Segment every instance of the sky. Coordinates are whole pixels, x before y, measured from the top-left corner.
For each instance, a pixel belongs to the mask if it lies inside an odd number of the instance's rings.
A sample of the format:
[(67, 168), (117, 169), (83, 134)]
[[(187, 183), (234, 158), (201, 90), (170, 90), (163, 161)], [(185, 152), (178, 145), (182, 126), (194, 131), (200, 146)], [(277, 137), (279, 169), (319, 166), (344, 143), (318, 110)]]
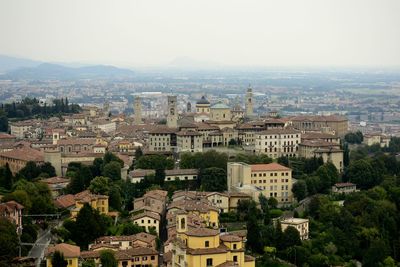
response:
[(120, 66), (162, 66), (170, 64), (177, 58), (182, 58), (194, 64), (230, 66), (370, 66), (381, 67), (400, 66), (400, 0), (195, 0), (27, 0), (0, 0), (0, 54), (15, 56), (50, 62), (69, 62), (110, 64)]

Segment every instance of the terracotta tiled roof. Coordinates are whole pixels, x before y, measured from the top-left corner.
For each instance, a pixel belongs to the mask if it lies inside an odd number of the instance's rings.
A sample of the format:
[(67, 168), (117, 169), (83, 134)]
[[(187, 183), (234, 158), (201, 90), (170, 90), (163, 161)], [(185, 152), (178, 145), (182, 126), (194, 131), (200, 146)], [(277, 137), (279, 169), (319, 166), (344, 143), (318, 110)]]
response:
[(52, 246), (49, 246), (46, 251), (45, 255), (48, 256), (52, 254), (56, 251), (63, 253), (64, 257), (69, 258), (79, 257), (81, 253), (80, 252), (80, 248), (77, 246), (72, 245), (64, 243), (63, 243)]
[(0, 152), (0, 157), (10, 158), (15, 159), (26, 161), (43, 162), (44, 160), (44, 153), (41, 151), (27, 147), (21, 147), (23, 148), (19, 148), (4, 152)]
[[(157, 255), (158, 253), (155, 249), (144, 247), (136, 247), (138, 248), (133, 248), (124, 250), (120, 250), (114, 251), (115, 258), (118, 260), (128, 260), (133, 258), (136, 256), (153, 255)], [(101, 251), (84, 251), (80, 254), (82, 258), (99, 258), (100, 256)]]
[(67, 183), (69, 183), (70, 179), (68, 179), (60, 177), (50, 177), (52, 178), (43, 179), (39, 181), (49, 184)]
[(324, 122), (337, 122), (346, 121), (348, 120), (347, 117), (339, 115), (320, 116), (314, 115), (306, 115), (304, 116), (296, 116), (291, 118), (292, 121), (305, 121)]
[(255, 164), (251, 165), (251, 170), (252, 172), (263, 171), (290, 171), (291, 169), (282, 165), (281, 165), (277, 163), (270, 163), (268, 164)]
[(230, 234), (220, 235), (220, 240), (226, 242), (238, 242), (242, 241), (242, 238), (236, 235)]
[(193, 229), (189, 229), (186, 233), (186, 235), (191, 236), (203, 237), (210, 236), (214, 236), (219, 235), (219, 231), (217, 230), (206, 228), (191, 228)]
[(74, 199), (77, 201), (85, 202), (89, 202), (94, 199), (103, 198), (107, 198), (108, 200), (108, 196), (104, 195), (94, 194), (89, 191), (90, 190), (86, 190), (79, 193), (75, 194)]
[(65, 195), (58, 197), (55, 201), (55, 205), (60, 208), (67, 208), (71, 207), (75, 205), (75, 200), (74, 195), (70, 194), (66, 195)]
[(160, 221), (161, 218), (159, 214), (153, 212), (147, 211), (143, 211), (145, 212), (139, 213), (137, 214), (132, 217), (132, 220), (136, 220), (144, 217), (147, 217)]
[(218, 254), (227, 253), (228, 250), (226, 246), (222, 245), (218, 246), (220, 247), (215, 248), (211, 248), (193, 249), (187, 248), (187, 253), (193, 255), (201, 255), (214, 254)]

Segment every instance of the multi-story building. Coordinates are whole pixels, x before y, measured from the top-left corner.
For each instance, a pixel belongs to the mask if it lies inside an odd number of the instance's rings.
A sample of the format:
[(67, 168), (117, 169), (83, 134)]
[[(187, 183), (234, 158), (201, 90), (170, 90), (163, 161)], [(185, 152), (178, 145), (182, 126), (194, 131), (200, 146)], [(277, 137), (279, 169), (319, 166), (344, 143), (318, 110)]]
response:
[(283, 231), (285, 231), (289, 226), (294, 228), (299, 232), (301, 241), (302, 240), (307, 240), (309, 237), (309, 221), (308, 219), (296, 218), (289, 218), (281, 221), (280, 220), (282, 232)]
[(340, 147), (340, 144), (328, 142), (321, 140), (306, 140), (299, 144), (299, 154), (298, 152), (299, 157), (309, 158), (316, 157), (322, 157), (324, 163), (329, 162), (333, 163), (339, 172), (342, 172), (344, 167), (343, 162), (343, 151)]
[[(268, 198), (271, 197), (275, 197), (280, 205), (284, 205), (291, 204), (293, 200), (292, 187), (292, 170), (289, 168), (277, 163), (263, 164), (255, 164), (251, 165), (244, 163), (229, 162), (227, 168), (227, 176), (228, 190), (233, 191), (240, 191), (241, 188), (250, 187), (256, 188), (261, 193)], [(256, 201), (258, 201), (258, 195), (253, 195)]]
[[(174, 169), (170, 170), (165, 170), (165, 181), (173, 181), (177, 180), (184, 181), (189, 181), (196, 180), (198, 176), (198, 169)], [(132, 183), (136, 183), (139, 182), (144, 179), (145, 176), (150, 175), (155, 175), (155, 170), (147, 169), (138, 169), (131, 171), (128, 175), (128, 177)]]
[(0, 153), (0, 166), (4, 166), (8, 163), (9, 166), (12, 173), (14, 174), (18, 172), (26, 166), (27, 162), (32, 161), (39, 165), (44, 163), (44, 152), (24, 146), (22, 147)]
[(105, 236), (97, 238), (94, 243), (89, 245), (89, 250), (95, 249), (99, 247), (108, 247), (112, 246), (112, 247), (117, 249), (122, 250), (139, 247), (146, 247), (156, 249), (156, 237), (157, 236), (142, 232), (133, 235), (123, 236)]
[(19, 121), (21, 122), (16, 122), (10, 123), (10, 129), (11, 135), (15, 136), (17, 138), (22, 139), (25, 137), (25, 133), (33, 128), (33, 123), (30, 121)]
[(265, 131), (259, 132), (255, 134), (255, 154), (265, 154), (269, 157), (274, 159), (282, 156), (289, 157), (293, 157), (297, 156), (298, 146), (301, 140), (301, 134), (299, 131), (292, 129), (270, 129)]
[(332, 115), (328, 116), (301, 116), (291, 117), (290, 121), (293, 127), (299, 130), (304, 131), (314, 131), (329, 132), (333, 132), (336, 136), (343, 137), (348, 131), (348, 120), (345, 116), (337, 115)]
[(181, 131), (177, 133), (176, 132), (177, 146), (177, 152), (202, 152), (203, 150), (203, 138), (202, 134), (196, 131)]
[(86, 203), (90, 205), (93, 209), (97, 210), (102, 214), (103, 214), (107, 215), (109, 211), (108, 196), (104, 195), (100, 195), (91, 193), (89, 190), (86, 190), (76, 194), (74, 197), (75, 202), (75, 206), (71, 211), (71, 216), (72, 218), (76, 218), (80, 210)]
[(177, 267), (218, 266), (228, 266), (251, 267), (255, 266), (255, 259), (245, 254), (245, 247), (242, 238), (232, 234), (220, 234), (218, 230), (211, 229), (203, 227), (193, 228), (188, 228), (188, 215), (184, 211), (176, 215), (176, 236), (173, 244), (171, 266)]
[(52, 265), (52, 258), (53, 254), (57, 251), (63, 254), (64, 258), (67, 262), (67, 267), (78, 267), (79, 265), (79, 258), (81, 254), (79, 246), (72, 245), (64, 243), (59, 243), (61, 244), (54, 245), (50, 245), (47, 249), (45, 253), (46, 261), (46, 266), (49, 267), (58, 267)]
[(22, 212), (24, 208), (24, 206), (14, 201), (9, 201), (4, 203), (0, 203), (0, 217), (6, 218), (7, 219), (16, 225), (17, 229), (20, 228), (22, 229)]
[(136, 225), (143, 227), (148, 233), (152, 228), (158, 235), (160, 232), (160, 226), (161, 216), (157, 213), (149, 211), (146, 211), (135, 214), (132, 218), (133, 223), (138, 224)]
[(385, 147), (389, 147), (390, 139), (390, 138), (391, 137), (380, 134), (364, 134), (363, 137), (363, 144), (365, 144), (369, 146), (376, 144), (379, 144), (381, 148)]
[(175, 135), (176, 130), (174, 129), (169, 128), (165, 127), (157, 127), (155, 128), (149, 132), (149, 136), (148, 149), (149, 151), (162, 152), (168, 152), (172, 151), (172, 148), (176, 146), (176, 133)]

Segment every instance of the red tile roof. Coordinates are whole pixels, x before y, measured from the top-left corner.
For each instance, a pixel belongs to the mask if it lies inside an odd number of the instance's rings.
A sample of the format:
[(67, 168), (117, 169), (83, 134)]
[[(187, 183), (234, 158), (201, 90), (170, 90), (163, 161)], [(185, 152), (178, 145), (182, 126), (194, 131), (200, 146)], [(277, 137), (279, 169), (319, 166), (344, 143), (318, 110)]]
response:
[(251, 170), (252, 172), (263, 171), (290, 171), (291, 169), (282, 165), (281, 165), (277, 163), (270, 163), (268, 164), (257, 164), (251, 165)]

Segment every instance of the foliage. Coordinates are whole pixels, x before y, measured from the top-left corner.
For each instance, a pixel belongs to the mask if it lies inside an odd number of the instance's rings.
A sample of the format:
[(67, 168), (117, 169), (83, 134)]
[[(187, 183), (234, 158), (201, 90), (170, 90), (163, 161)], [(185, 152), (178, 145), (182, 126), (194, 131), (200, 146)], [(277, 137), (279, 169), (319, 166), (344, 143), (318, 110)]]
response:
[(163, 155), (145, 155), (136, 160), (135, 163), (135, 168), (140, 169), (155, 169), (153, 170), (162, 169), (173, 169), (174, 165), (174, 160)]
[(303, 180), (298, 180), (297, 182), (293, 184), (292, 189), (292, 191), (298, 202), (304, 199), (307, 195), (307, 185), (305, 181)]
[(116, 267), (118, 266), (118, 262), (115, 257), (114, 252), (111, 250), (102, 250), (100, 254), (100, 262), (102, 267)]
[(258, 155), (248, 154), (237, 154), (234, 158), (230, 159), (231, 161), (238, 162), (243, 162), (249, 164), (263, 164), (272, 163), (272, 159), (267, 156), (268, 155), (262, 154)]
[(0, 266), (9, 266), (12, 259), (17, 256), (18, 250), (18, 237), (16, 231), (15, 225), (5, 218), (0, 218), (0, 245), (1, 243), (0, 250)]
[(228, 158), (227, 154), (218, 152), (214, 150), (210, 150), (203, 153), (198, 152), (193, 154), (189, 153), (185, 153), (181, 154), (180, 159), (180, 168), (185, 169), (198, 169), (202, 170), (208, 168), (214, 167), (226, 170), (227, 166)]
[(103, 171), (102, 175), (110, 178), (114, 181), (122, 179), (121, 178), (121, 166), (119, 162), (115, 161), (111, 161), (111, 162), (105, 164), (103, 168)]
[(93, 193), (96, 194), (108, 195), (110, 190), (110, 185), (112, 182), (108, 177), (100, 176), (96, 177), (90, 182), (89, 190)]
[(202, 171), (201, 171), (200, 175), (201, 185), (202, 189), (206, 191), (211, 191), (222, 192), (226, 190), (227, 188), (227, 179), (226, 172), (224, 169), (215, 167), (210, 167), (212, 168), (207, 168)]
[(363, 141), (363, 134), (359, 131), (355, 132), (356, 133), (352, 132), (348, 133), (345, 135), (345, 140), (347, 143), (354, 144), (361, 144)]
[(68, 262), (69, 261), (65, 260), (64, 256), (61, 252), (57, 251), (55, 251), (52, 256), (51, 261), (51, 265), (55, 267), (66, 267), (68, 266)]

